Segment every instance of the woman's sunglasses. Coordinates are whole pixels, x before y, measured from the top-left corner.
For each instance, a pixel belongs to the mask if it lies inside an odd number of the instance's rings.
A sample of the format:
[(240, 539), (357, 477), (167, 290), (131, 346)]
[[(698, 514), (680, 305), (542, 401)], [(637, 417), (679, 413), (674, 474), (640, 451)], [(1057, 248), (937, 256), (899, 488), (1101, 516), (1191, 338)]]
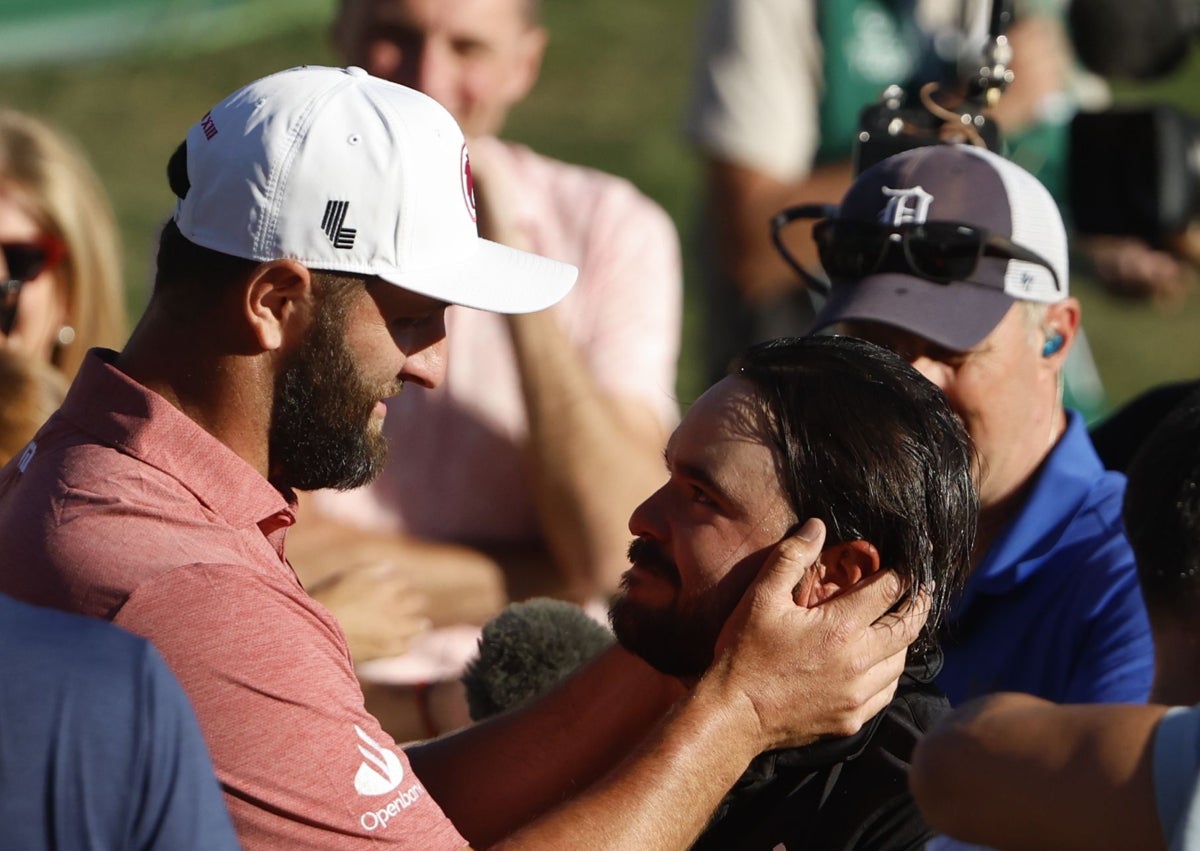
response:
[(1020, 260), (1044, 267), (1051, 273), (1057, 291), (1063, 287), (1054, 269), (1044, 257), (1005, 238), (966, 223), (939, 221), (890, 226), (868, 221), (840, 219), (833, 216), (834, 208), (824, 205), (804, 205), (784, 210), (772, 219), (772, 236), (783, 257), (811, 285), (816, 283), (818, 291), (828, 294), (829, 283), (816, 278), (795, 260), (779, 234), (786, 226), (800, 219), (818, 219), (811, 230), (822, 266), (831, 279), (856, 279), (880, 272), (897, 272), (915, 275), (938, 284), (970, 280), (983, 256)]
[(0, 252), (4, 257), (7, 274), (0, 282), (0, 330), (6, 335), (10, 333), (15, 321), (20, 291), (22, 286), (48, 269), (54, 268), (63, 259), (64, 247), (60, 240), (50, 235), (44, 235), (37, 240), (24, 242), (0, 242)]

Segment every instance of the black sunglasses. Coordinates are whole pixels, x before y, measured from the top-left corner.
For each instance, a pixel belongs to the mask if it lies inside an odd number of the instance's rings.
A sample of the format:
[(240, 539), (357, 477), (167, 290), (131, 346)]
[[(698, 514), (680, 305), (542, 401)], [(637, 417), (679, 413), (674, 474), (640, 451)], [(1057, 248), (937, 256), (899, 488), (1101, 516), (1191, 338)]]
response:
[(47, 235), (35, 241), (25, 242), (0, 243), (0, 251), (3, 255), (7, 269), (7, 276), (0, 280), (0, 330), (6, 335), (10, 333), (15, 322), (20, 291), (23, 284), (35, 278), (48, 268), (53, 268), (61, 261), (64, 251), (62, 242), (54, 237)]
[(812, 286), (815, 282), (819, 291), (828, 295), (829, 283), (816, 278), (796, 261), (779, 235), (788, 224), (803, 219), (818, 219), (811, 230), (824, 271), (833, 279), (855, 279), (883, 271), (908, 273), (939, 284), (970, 280), (983, 256), (1020, 260), (1044, 267), (1050, 272), (1057, 290), (1061, 292), (1062, 285), (1053, 267), (1044, 257), (1003, 237), (966, 223), (937, 221), (890, 226), (874, 222), (835, 218), (836, 208), (826, 205), (804, 205), (783, 210), (772, 219), (772, 238), (786, 261)]

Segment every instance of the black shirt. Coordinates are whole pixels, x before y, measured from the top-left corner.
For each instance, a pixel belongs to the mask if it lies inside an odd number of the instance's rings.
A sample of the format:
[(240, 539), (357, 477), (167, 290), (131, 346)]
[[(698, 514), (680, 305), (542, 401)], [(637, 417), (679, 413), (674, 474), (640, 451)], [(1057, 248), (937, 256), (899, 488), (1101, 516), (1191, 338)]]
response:
[(934, 834), (921, 817), (908, 791), (907, 774), (914, 744), (951, 706), (932, 682), (941, 666), (941, 654), (935, 651), (918, 664), (910, 661), (891, 703), (852, 737), (824, 740), (805, 747), (766, 752), (754, 760), (717, 809), (709, 825), (692, 848), (697, 849), (774, 849), (782, 846), (790, 851), (849, 851), (920, 849)]

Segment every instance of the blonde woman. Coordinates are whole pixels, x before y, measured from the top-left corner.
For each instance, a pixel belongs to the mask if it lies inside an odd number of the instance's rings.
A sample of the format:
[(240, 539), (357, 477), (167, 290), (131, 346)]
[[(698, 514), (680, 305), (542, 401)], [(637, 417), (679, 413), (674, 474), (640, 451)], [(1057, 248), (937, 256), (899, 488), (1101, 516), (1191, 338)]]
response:
[(100, 182), (79, 149), (41, 121), (11, 109), (0, 109), (0, 342), (19, 353), (51, 363), (69, 379), (73, 377), (87, 349), (96, 345), (119, 347), (126, 336), (119, 245), (113, 213)]
[(64, 376), (48, 362), (25, 355), (12, 349), (0, 348), (0, 466), (21, 452), (40, 427), (61, 404), (66, 394), (67, 382)]

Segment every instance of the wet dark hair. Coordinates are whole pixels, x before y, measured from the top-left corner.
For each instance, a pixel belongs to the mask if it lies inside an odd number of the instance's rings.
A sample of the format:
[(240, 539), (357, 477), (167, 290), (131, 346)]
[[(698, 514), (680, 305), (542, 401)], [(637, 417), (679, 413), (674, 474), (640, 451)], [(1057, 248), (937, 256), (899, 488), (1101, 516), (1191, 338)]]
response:
[(905, 583), (905, 600), (924, 590), (930, 595), (932, 611), (915, 649), (926, 651), (953, 597), (961, 589), (969, 569), (978, 513), (971, 441), (941, 391), (892, 351), (855, 338), (836, 336), (778, 339), (751, 347), (734, 362), (730, 371), (755, 385), (766, 407), (780, 468), (780, 478), (798, 521), (816, 516), (827, 525), (827, 544), (864, 540), (878, 549), (882, 567), (895, 570)]
[(1123, 508), (1125, 529), (1136, 558), (1139, 581), (1152, 625), (1158, 628), (1168, 620), (1180, 624), (1194, 624), (1200, 609), (1200, 394), (1192, 394), (1176, 406), (1145, 440), (1130, 464)]

